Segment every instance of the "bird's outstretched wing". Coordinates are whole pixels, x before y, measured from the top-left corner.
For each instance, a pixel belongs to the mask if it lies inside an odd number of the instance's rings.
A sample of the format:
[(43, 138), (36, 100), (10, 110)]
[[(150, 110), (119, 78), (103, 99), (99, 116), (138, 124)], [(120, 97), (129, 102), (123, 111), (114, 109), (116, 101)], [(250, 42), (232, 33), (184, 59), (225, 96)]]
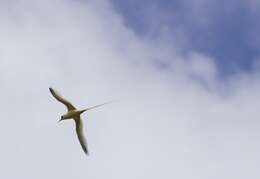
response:
[(76, 109), (70, 102), (63, 97), (55, 90), (51, 88), (49, 88), (49, 89), (51, 93), (58, 101), (62, 103), (67, 107), (68, 111)]
[(74, 120), (76, 124), (76, 131), (78, 138), (83, 150), (84, 150), (84, 151), (86, 155), (90, 154), (88, 152), (87, 144), (84, 134), (83, 127), (83, 123), (80, 117), (81, 116), (77, 117)]

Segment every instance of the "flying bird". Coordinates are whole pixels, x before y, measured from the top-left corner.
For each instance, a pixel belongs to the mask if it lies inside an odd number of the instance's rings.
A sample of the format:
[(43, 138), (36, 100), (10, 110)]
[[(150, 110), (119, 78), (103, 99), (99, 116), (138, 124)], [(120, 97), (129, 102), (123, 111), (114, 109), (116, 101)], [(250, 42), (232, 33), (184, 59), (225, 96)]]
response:
[(70, 102), (60, 95), (57, 91), (52, 88), (49, 88), (50, 91), (53, 96), (60, 102), (64, 104), (67, 108), (67, 113), (61, 116), (61, 118), (58, 122), (62, 121), (63, 120), (73, 119), (75, 122), (76, 128), (76, 132), (80, 143), (86, 155), (88, 155), (89, 154), (86, 141), (83, 130), (83, 123), (80, 115), (84, 112), (101, 106), (106, 104), (109, 102), (90, 107), (85, 109), (79, 110)]

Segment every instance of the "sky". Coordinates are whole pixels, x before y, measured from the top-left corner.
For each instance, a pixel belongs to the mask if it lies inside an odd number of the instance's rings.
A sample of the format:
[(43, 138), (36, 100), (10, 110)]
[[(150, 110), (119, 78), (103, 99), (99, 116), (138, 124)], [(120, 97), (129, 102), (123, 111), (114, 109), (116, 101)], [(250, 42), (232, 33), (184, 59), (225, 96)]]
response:
[[(185, 39), (181, 39), (182, 43), (186, 50), (195, 50), (213, 57), (221, 72), (221, 78), (225, 79), (240, 71), (251, 71), (254, 63), (257, 59), (259, 52), (259, 44), (255, 40), (259, 41), (258, 32), (259, 32), (258, 11), (259, 3), (253, 1), (235, 0), (222, 1), (216, 0), (189, 0), (185, 1), (177, 0), (146, 0), (141, 3), (137, 0), (127, 1), (113, 0), (115, 9), (123, 16), (126, 25), (142, 36), (157, 36), (158, 34), (165, 33), (173, 39), (181, 33)], [(173, 41), (169, 43), (174, 43), (174, 39)]]
[[(56, 0), (34, 1), (11, 0), (0, 2), (0, 81), (2, 106), (0, 110), (2, 117), (0, 129), (1, 148), (0, 153), (0, 178), (70, 178), (145, 179), (165, 178), (194, 179), (230, 179), (259, 178), (260, 154), (259, 133), (260, 80), (258, 56), (258, 19), (260, 4), (256, 1), (225, 1), (226, 7), (222, 9), (223, 2), (218, 1), (190, 0), (184, 2), (176, 1), (142, 1), (141, 5), (138, 1), (96, 0)], [(66, 108), (52, 97), (48, 89), (52, 86), (79, 108), (83, 108), (112, 100), (116, 102), (85, 113), (82, 117), (90, 155), (86, 157), (78, 142), (73, 121), (65, 121), (57, 123), (61, 115), (66, 112)]]

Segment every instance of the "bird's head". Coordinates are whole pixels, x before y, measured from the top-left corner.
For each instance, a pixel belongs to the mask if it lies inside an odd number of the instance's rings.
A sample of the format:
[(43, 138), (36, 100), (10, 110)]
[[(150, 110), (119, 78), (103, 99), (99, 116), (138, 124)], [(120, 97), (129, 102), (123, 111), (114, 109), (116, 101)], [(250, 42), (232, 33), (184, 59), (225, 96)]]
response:
[(62, 121), (63, 119), (64, 121), (64, 116), (61, 116), (61, 118), (58, 122)]

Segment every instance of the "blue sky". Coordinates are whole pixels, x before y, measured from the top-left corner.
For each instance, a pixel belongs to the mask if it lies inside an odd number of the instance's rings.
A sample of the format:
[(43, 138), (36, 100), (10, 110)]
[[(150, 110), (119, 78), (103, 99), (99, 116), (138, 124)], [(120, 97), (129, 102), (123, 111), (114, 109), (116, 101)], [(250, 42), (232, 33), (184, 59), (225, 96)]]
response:
[(179, 34), (176, 33), (176, 29), (182, 33), (185, 37), (184, 44), (185, 48), (194, 50), (208, 55), (214, 58), (222, 77), (228, 77), (241, 71), (250, 73), (259, 53), (259, 49), (256, 42), (259, 29), (258, 14), (252, 6), (254, 6), (254, 1), (237, 1), (233, 0), (225, 1), (219, 1), (215, 0), (207, 1), (202, 0), (198, 1), (190, 0), (186, 1), (176, 0), (146, 0), (142, 1), (134, 0), (126, 1), (112, 0), (114, 7), (123, 17), (124, 23), (136, 33), (141, 36), (145, 36), (150, 35), (157, 36), (161, 33), (161, 28), (166, 26), (168, 30), (168, 36), (172, 37), (171, 41), (174, 43), (174, 41)]

